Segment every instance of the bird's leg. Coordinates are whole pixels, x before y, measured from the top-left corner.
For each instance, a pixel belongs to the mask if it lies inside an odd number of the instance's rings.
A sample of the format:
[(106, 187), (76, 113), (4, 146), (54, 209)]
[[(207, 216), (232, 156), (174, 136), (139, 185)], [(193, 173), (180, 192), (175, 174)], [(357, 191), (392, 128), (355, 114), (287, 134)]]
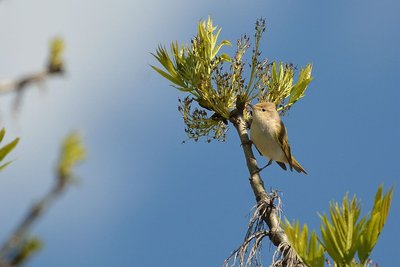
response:
[(258, 169), (257, 171), (253, 173), (253, 175), (259, 173), (264, 169), (272, 164), (273, 160), (271, 158), (268, 163), (263, 167)]

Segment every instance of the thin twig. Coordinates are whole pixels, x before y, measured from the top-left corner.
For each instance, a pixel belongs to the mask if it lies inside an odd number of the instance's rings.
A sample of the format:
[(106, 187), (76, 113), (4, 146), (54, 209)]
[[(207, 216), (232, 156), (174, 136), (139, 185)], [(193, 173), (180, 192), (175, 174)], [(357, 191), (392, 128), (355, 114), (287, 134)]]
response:
[(39, 201), (30, 208), (25, 216), (21, 222), (9, 238), (5, 241), (0, 250), (0, 267), (9, 267), (13, 265), (13, 256), (15, 256), (15, 248), (19, 247), (21, 243), (25, 241), (28, 234), (33, 225), (43, 214), (62, 194), (65, 189), (67, 185), (60, 176), (56, 183), (51, 190), (44, 195)]
[(49, 67), (43, 70), (33, 73), (29, 75), (22, 76), (21, 78), (14, 80), (4, 80), (0, 81), (0, 94), (6, 94), (15, 92), (16, 96), (14, 105), (14, 109), (18, 109), (20, 105), (21, 99), (23, 94), (28, 87), (29, 86), (35, 84), (39, 84), (43, 82), (51, 76), (56, 75), (63, 74), (64, 70), (61, 68), (53, 68)]

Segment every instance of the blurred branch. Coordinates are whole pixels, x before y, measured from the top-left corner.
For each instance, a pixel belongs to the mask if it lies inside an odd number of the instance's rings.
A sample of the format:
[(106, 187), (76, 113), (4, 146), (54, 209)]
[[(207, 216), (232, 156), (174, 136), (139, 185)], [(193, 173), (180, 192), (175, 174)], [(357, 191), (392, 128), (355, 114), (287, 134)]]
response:
[(57, 175), (55, 183), (48, 193), (47, 193), (35, 204), (30, 208), (25, 216), (14, 232), (12, 234), (5, 242), (0, 249), (0, 267), (13, 266), (18, 266), (26, 260), (26, 258), (32, 254), (31, 252), (37, 250), (40, 246), (37, 239), (29, 239), (29, 231), (33, 225), (44, 213), (63, 193), (71, 183), (73, 176), (73, 167), (84, 159), (86, 152), (81, 142), (79, 135), (75, 133), (68, 135), (64, 141), (59, 161), (57, 167)]
[(43, 69), (28, 75), (25, 75), (17, 79), (13, 80), (0, 80), (0, 94), (5, 94), (14, 92), (17, 93), (14, 106), (16, 110), (18, 108), (22, 98), (22, 96), (28, 86), (42, 83), (51, 76), (60, 75), (64, 74), (64, 64), (62, 56), (64, 51), (64, 41), (59, 38), (54, 38), (50, 44), (49, 54), (48, 59), (47, 66)]

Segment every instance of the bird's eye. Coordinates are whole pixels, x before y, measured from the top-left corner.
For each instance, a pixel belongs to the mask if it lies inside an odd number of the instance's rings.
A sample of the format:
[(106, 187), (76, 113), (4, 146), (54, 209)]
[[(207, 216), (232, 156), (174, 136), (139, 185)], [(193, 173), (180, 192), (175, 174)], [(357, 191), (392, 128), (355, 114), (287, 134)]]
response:
[(265, 112), (266, 111), (263, 107), (262, 111)]

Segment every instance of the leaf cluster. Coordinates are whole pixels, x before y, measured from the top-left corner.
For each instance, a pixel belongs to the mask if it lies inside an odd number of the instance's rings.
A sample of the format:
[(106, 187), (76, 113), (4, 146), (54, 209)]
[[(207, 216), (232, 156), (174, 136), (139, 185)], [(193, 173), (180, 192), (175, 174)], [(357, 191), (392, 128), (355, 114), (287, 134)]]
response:
[(180, 101), (180, 111), (183, 116), (189, 138), (197, 140), (201, 137), (207, 137), (207, 141), (212, 136), (221, 141), (225, 140), (226, 125), (230, 118), (232, 110), (237, 109), (241, 112), (245, 111), (247, 103), (257, 98), (261, 101), (269, 101), (273, 102), (282, 109), (288, 109), (303, 96), (308, 85), (312, 79), (311, 74), (312, 68), (310, 64), (300, 71), (299, 80), (294, 84), (294, 70), (293, 65), (273, 62), (270, 65), (266, 59), (260, 60), (261, 53), (260, 48), (262, 35), (265, 31), (265, 20), (261, 19), (257, 20), (255, 28), (254, 43), (250, 64), (246, 64), (245, 53), (251, 47), (249, 36), (245, 35), (236, 42), (236, 51), (232, 57), (225, 53), (219, 53), (224, 46), (231, 46), (231, 42), (227, 40), (217, 41), (222, 28), (214, 26), (212, 20), (209, 18), (199, 22), (197, 35), (192, 39), (191, 44), (181, 46), (176, 42), (171, 43), (169, 53), (165, 46), (159, 46), (154, 56), (163, 68), (151, 66), (155, 71), (171, 82), (174, 87), (188, 95), (191, 105), (194, 100), (197, 107), (191, 109), (184, 106), (185, 101)]
[[(385, 195), (381, 195), (384, 187), (380, 186), (377, 191), (375, 198), (373, 207), (370, 213), (361, 218), (360, 217), (361, 210), (360, 203), (355, 196), (350, 200), (347, 193), (340, 206), (337, 202), (330, 202), (330, 216), (326, 215), (320, 215), (321, 221), (321, 239), (318, 239), (313, 229), (310, 239), (308, 233), (308, 228), (306, 223), (301, 230), (299, 222), (291, 224), (287, 219), (283, 226), (285, 232), (294, 248), (305, 264), (309, 266), (321, 267), (324, 266), (324, 257), (325, 252), (329, 255), (334, 262), (336, 266), (367, 266), (370, 255), (376, 243), (385, 223), (388, 213), (394, 189), (390, 189)], [(358, 260), (355, 259), (357, 254)]]
[(300, 69), (299, 76), (297, 82), (293, 85), (293, 80), (295, 69), (292, 64), (288, 64), (273, 62), (270, 66), (269, 72), (266, 76), (266, 80), (262, 82), (267, 86), (262, 88), (259, 98), (259, 101), (262, 102), (266, 101), (275, 103), (279, 108), (278, 110), (284, 111), (290, 109), (291, 106), (304, 96), (307, 88), (312, 79), (311, 75), (312, 69), (312, 65), (308, 64), (305, 68)]
[(284, 223), (283, 228), (291, 244), (306, 265), (315, 267), (320, 266), (324, 266), (325, 258), (325, 250), (319, 242), (315, 230), (311, 231), (311, 235), (309, 238), (309, 232), (308, 227), (305, 223), (301, 229), (299, 221), (295, 221), (292, 225), (286, 218)]

